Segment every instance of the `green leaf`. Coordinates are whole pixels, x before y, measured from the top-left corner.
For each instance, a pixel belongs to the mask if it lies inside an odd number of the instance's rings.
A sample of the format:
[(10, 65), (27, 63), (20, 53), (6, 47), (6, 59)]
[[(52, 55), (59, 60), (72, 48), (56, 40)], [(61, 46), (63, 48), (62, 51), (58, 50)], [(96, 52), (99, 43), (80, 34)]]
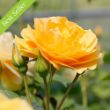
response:
[(110, 52), (109, 52), (105, 54), (103, 58), (104, 63), (106, 64), (110, 64)]
[(34, 110), (45, 110), (35, 102), (33, 102), (33, 106)]
[(62, 68), (61, 70), (56, 72), (53, 78), (54, 81), (57, 81), (61, 83), (66, 87), (67, 87), (67, 84), (70, 83), (71, 83), (75, 76), (76, 75), (72, 69), (66, 68)]
[(106, 104), (95, 103), (93, 104), (90, 106), (89, 105), (90, 110), (104, 110), (102, 109), (106, 110), (110, 110), (109, 102), (108, 104)]
[(53, 80), (61, 83), (66, 87), (69, 82), (70, 84), (70, 81), (63, 76), (61, 75), (56, 74), (53, 79)]
[(15, 93), (11, 91), (3, 89), (4, 90), (0, 90), (0, 94), (1, 93), (5, 95), (10, 98), (14, 98), (19, 96)]
[(43, 101), (40, 99), (34, 96), (32, 98), (32, 103), (34, 110), (44, 110), (44, 108), (40, 105), (43, 105)]
[(92, 86), (92, 90), (95, 94), (97, 96), (100, 98), (104, 99), (110, 97), (110, 81), (101, 81), (96, 84)]
[(38, 1), (35, 1), (34, 5), (33, 3), (33, 9), (37, 8), (39, 4)]
[[(75, 104), (74, 110), (91, 110), (88, 108), (86, 108), (82, 106), (84, 105)], [(71, 108), (71, 110), (72, 110), (72, 109)], [(93, 108), (93, 110), (94, 110), (94, 109)]]
[[(75, 103), (74, 99), (73, 99), (69, 97), (67, 97), (63, 104), (61, 108), (61, 110), (73, 110)], [(62, 99), (63, 95), (64, 94), (60, 94), (55, 96), (58, 101), (60, 101)]]
[(93, 1), (91, 0), (87, 0), (88, 3), (91, 3)]

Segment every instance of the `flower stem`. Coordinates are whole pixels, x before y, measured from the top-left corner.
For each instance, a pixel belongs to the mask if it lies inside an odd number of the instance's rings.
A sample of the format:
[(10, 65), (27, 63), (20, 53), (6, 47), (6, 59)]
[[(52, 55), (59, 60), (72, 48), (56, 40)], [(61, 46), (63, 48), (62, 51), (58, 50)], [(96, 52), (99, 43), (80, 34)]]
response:
[[(49, 87), (48, 85), (49, 89), (49, 95), (51, 91), (52, 80), (56, 70), (51, 64), (50, 66), (50, 75), (48, 83)], [(50, 98), (50, 97), (49, 96), (49, 98)]]
[(87, 108), (87, 93), (85, 89), (83, 92), (82, 90), (82, 96), (83, 104), (84, 108)]
[(24, 83), (26, 95), (29, 103), (32, 104), (30, 92), (28, 87), (27, 80), (26, 76), (23, 76)]
[(83, 107), (86, 108), (87, 108), (88, 101), (87, 94), (87, 79), (86, 78), (82, 76), (80, 81), (82, 94), (82, 99)]
[(45, 87), (45, 91), (46, 99), (45, 103), (46, 105), (46, 110), (49, 110), (49, 89), (48, 84), (46, 78), (43, 78)]
[(76, 75), (72, 82), (67, 89), (63, 97), (56, 108), (56, 110), (60, 110), (60, 109), (62, 106), (64, 102), (70, 91), (73, 87), (74, 84), (78, 78), (80, 74), (76, 74)]

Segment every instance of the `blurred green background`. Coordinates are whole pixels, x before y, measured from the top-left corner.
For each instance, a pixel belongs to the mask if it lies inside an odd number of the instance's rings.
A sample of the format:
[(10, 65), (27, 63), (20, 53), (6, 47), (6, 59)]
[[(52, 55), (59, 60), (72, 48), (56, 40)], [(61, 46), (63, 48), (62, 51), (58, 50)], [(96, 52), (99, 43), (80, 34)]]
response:
[[(104, 63), (102, 60), (102, 65), (101, 65), (94, 71), (88, 73), (88, 74), (84, 75), (84, 78), (80, 79), (79, 84), (78, 82), (72, 91), (71, 91), (70, 95), (64, 104), (68, 106), (63, 110), (100, 110), (104, 109), (106, 110), (110, 110), (110, 59), (110, 0), (37, 0), (35, 4), (22, 16), (10, 27), (9, 31), (10, 31), (14, 34), (19, 34), (21, 29), (26, 26), (27, 23), (32, 24), (35, 17), (59, 16), (66, 16), (71, 20), (77, 23), (86, 29), (91, 29), (98, 34), (97, 29), (99, 33), (98, 37), (101, 45), (102, 51), (105, 56), (104, 59)], [(73, 74), (72, 70), (62, 69), (64, 70), (60, 71), (61, 75), (57, 76), (56, 79), (59, 83), (57, 83), (55, 87), (53, 85), (53, 93), (55, 96), (54, 92), (63, 91), (60, 93), (64, 92), (65, 88), (66, 88), (65, 85), (68, 85), (69, 82), (70, 84), (71, 74)], [(0, 0), (0, 13), (1, 19), (5, 14), (17, 1), (18, 0), (16, 0)], [(68, 73), (68, 78), (64, 77), (66, 72)], [(85, 104), (84, 100), (86, 100), (88, 104)], [(84, 91), (86, 91), (86, 94), (84, 94)], [(57, 96), (59, 96), (60, 97), (61, 96), (57, 94)], [(61, 83), (61, 85), (58, 84)], [(59, 90), (57, 91), (54, 90)]]
[[(102, 37), (100, 38), (102, 46), (104, 50), (109, 50), (109, 45), (106, 44), (109, 44), (109, 35), (110, 27), (109, 29), (110, 23), (110, 0), (37, 0), (37, 3), (34, 4), (33, 7), (30, 8), (9, 30), (10, 30), (13, 32), (18, 33), (18, 29), (20, 31), (25, 24), (30, 23), (30, 25), (33, 21), (33, 18), (36, 17), (56, 16), (62, 15), (60, 16), (66, 16), (70, 19), (76, 22), (83, 27), (88, 29), (89, 28), (94, 30), (96, 26), (101, 26), (101, 27), (103, 30)], [(5, 14), (18, 0), (0, 0), (0, 16), (6, 15)], [(23, 23), (20, 27), (20, 21), (24, 22)], [(15, 27), (16, 25), (16, 29)]]

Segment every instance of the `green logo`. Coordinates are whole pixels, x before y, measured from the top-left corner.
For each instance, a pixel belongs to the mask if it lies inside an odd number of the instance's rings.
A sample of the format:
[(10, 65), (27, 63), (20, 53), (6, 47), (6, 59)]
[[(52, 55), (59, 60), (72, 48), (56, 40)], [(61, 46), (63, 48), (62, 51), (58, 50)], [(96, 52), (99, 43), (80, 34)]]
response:
[(11, 8), (8, 13), (0, 20), (0, 34), (1, 34), (7, 30), (21, 15), (36, 1), (34, 0), (21, 0), (15, 4), (13, 8), (12, 6), (12, 10)]

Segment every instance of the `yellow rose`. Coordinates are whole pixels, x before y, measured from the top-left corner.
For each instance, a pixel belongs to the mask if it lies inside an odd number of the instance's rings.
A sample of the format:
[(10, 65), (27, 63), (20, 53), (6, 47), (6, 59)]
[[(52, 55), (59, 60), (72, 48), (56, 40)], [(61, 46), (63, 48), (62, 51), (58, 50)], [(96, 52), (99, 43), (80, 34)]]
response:
[(13, 38), (12, 34), (8, 32), (9, 33), (4, 33), (4, 34), (0, 36), (0, 81), (4, 87), (9, 89), (12, 90), (17, 90), (21, 88), (21, 84), (22, 82), (21, 78), (19, 74), (13, 66), (11, 60), (12, 54)]
[(0, 92), (0, 110), (33, 110), (31, 106), (30, 108), (30, 106), (25, 100), (18, 98), (10, 99), (2, 94)]
[(22, 55), (29, 57), (35, 57), (38, 55), (38, 51), (40, 51), (44, 58), (48, 60), (51, 63), (57, 68), (61, 67), (59, 66), (64, 66), (69, 67), (75, 69), (78, 73), (82, 73), (84, 71), (88, 69), (94, 69), (96, 66), (98, 62), (99, 56), (100, 55), (98, 43), (96, 35), (90, 30), (85, 30), (79, 26), (75, 23), (70, 21), (65, 17), (50, 17), (48, 18), (38, 18), (34, 20), (34, 27), (36, 28), (32, 29), (28, 24), (28, 27), (22, 30), (21, 35), (24, 38), (20, 38), (16, 36), (16, 42), (18, 46), (20, 51), (21, 51)]

